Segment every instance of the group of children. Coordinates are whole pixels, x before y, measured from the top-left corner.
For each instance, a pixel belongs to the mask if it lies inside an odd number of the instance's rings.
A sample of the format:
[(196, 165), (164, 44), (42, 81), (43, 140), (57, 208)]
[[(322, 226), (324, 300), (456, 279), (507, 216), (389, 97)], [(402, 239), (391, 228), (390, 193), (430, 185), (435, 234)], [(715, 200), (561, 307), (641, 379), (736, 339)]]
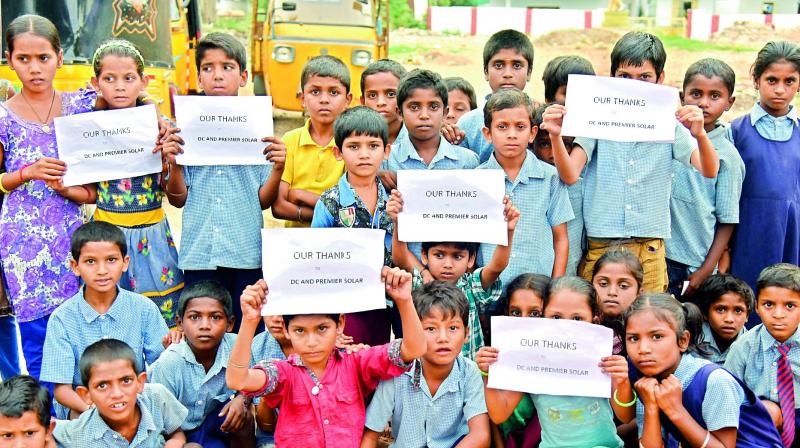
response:
[[(687, 69), (672, 142), (625, 142), (561, 136), (569, 74), (595, 74), (590, 62), (578, 56), (559, 56), (544, 70), (545, 102), (537, 105), (523, 92), (532, 75), (534, 48), (526, 34), (504, 29), (490, 37), (483, 50), (484, 73), (492, 92), (482, 109), (466, 81), (380, 59), (361, 75), (362, 105), (352, 108), (348, 67), (332, 55), (310, 58), (302, 73), (300, 97), (309, 117), (304, 126), (279, 136), (264, 136), (266, 165), (179, 166), (174, 157), (183, 151), (180, 130), (164, 123), (153, 151), (162, 154), (162, 173), (65, 188), (60, 180), (68, 167), (59, 160), (51, 117), (147, 104), (143, 56), (124, 39), (105, 42), (94, 54), (93, 90), (58, 93), (51, 84), (62, 59), (57, 30), (46, 18), (28, 15), (14, 19), (6, 30), (7, 58), (22, 82), (22, 91), (0, 106), (0, 134), (5, 172), (1, 174), (0, 252), (6, 289), (19, 324), (28, 375), (4, 379), (0, 387), (0, 445), (21, 439), (33, 446), (147, 446), (249, 447), (272, 442), (279, 446), (378, 446), (387, 428), (395, 446), (608, 446), (796, 446), (795, 375), (800, 366), (796, 332), (800, 321), (800, 247), (797, 210), (800, 134), (794, 101), (800, 80), (800, 48), (787, 42), (769, 42), (759, 53), (751, 71), (760, 98), (751, 113), (726, 126), (719, 118), (734, 102), (735, 72), (721, 60), (702, 59)], [(348, 314), (260, 316), (270, 290), (260, 276), (262, 209), (294, 227), (360, 227), (386, 230), (383, 277), (391, 307)], [(490, 315), (568, 319), (606, 326), (614, 330), (613, 354), (597, 361), (612, 383), (611, 399), (527, 394), (484, 386), (500, 351), (491, 346)], [(399, 241), (397, 217), (405, 203), (395, 172), (406, 169), (492, 169), (504, 171), (508, 245)], [(235, 96), (247, 80), (245, 48), (229, 34), (210, 33), (197, 46), (198, 82), (206, 96)], [(633, 31), (620, 38), (611, 54), (611, 76), (662, 84), (666, 54), (658, 37)], [(183, 211), (182, 242), (177, 252), (161, 205), (163, 197)], [(95, 219), (82, 225), (79, 204), (96, 203)]]

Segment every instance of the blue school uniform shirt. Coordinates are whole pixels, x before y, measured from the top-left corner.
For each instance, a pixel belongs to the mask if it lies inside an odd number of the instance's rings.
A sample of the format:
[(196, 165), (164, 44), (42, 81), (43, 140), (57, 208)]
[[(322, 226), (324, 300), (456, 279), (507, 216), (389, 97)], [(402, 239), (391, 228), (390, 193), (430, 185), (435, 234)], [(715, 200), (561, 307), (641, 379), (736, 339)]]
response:
[(178, 344), (174, 344), (168, 347), (157, 361), (151, 366), (149, 376), (151, 382), (161, 384), (167, 388), (188, 410), (188, 415), (181, 426), (184, 431), (193, 430), (200, 426), (208, 415), (216, 409), (220, 403), (226, 403), (234, 393), (226, 386), (225, 376), (230, 354), (236, 339), (236, 334), (226, 333), (220, 342), (213, 365), (208, 371), (197, 361), (193, 352), (185, 339)]
[(586, 230), (588, 238), (626, 238), (633, 237), (666, 238), (670, 237), (670, 213), (669, 204), (672, 181), (672, 159), (687, 165), (691, 164), (691, 154), (696, 148), (696, 142), (687, 129), (675, 120), (675, 139), (673, 143), (655, 142), (620, 142), (579, 137), (575, 139), (575, 144), (583, 149), (587, 156), (587, 162), (584, 174), (584, 205), (583, 210)]
[(566, 275), (581, 275), (577, 272), (577, 268), (583, 256), (585, 233), (583, 215), (583, 178), (579, 178), (575, 184), (567, 186), (567, 190), (571, 206), (575, 217), (571, 220), (567, 222), (567, 226), (569, 242), (569, 253), (566, 271)]
[(92, 408), (75, 420), (57, 422), (53, 435), (59, 448), (94, 447), (129, 448), (159, 448), (163, 446), (166, 438), (179, 429), (187, 414), (187, 410), (162, 384), (144, 384), (143, 392), (137, 396), (136, 404), (141, 412), (141, 419), (134, 438), (130, 444), (122, 435), (111, 429), (99, 414), (97, 408)]
[(619, 448), (623, 447), (623, 441), (619, 438), (614, 420), (614, 415), (608, 399), (593, 397), (559, 396), (536, 394), (529, 394), (535, 407), (542, 430), (542, 438), (539, 448), (584, 447), (608, 447)]
[(414, 368), (397, 377), (383, 381), (379, 384), (367, 410), (365, 426), (373, 431), (382, 432), (387, 423), (391, 418), (394, 441), (393, 447), (406, 447), (451, 448), (468, 433), (468, 422), (471, 418), (487, 412), (485, 401), (483, 382), (476, 364), (472, 361), (458, 355), (450, 372), (433, 397), (421, 371), (419, 359), (414, 362)]
[(458, 128), (465, 133), (463, 140), (458, 145), (469, 149), (477, 155), (480, 163), (484, 163), (488, 161), (493, 152), (494, 148), (492, 144), (487, 141), (483, 134), (484, 122), (483, 108), (481, 107), (464, 114), (459, 120), (457, 124)]
[[(759, 397), (767, 399), (776, 403), (780, 403), (777, 391), (777, 361), (780, 355), (776, 347), (781, 344), (771, 335), (763, 324), (759, 324), (737, 338), (730, 348), (724, 367), (739, 378)], [(800, 373), (800, 335), (797, 330), (786, 342), (794, 344), (787, 356), (793, 373), (794, 397), (800, 397), (800, 385), (797, 380)], [(800, 400), (795, 400), (795, 408), (800, 407)]]
[[(707, 321), (704, 322), (702, 327), (704, 342), (706, 345), (705, 350), (710, 353), (707, 355), (692, 351), (690, 354), (697, 357), (705, 359), (720, 365), (724, 364), (730, 350), (730, 346), (723, 352), (719, 349), (712, 329)], [(743, 327), (737, 338), (746, 332)]]
[[(513, 182), (505, 176), (505, 191), (515, 206), (519, 209), (521, 216), (516, 226), (509, 263), (499, 278), (505, 285), (521, 273), (535, 273), (551, 276), (554, 258), (552, 227), (568, 222), (574, 218), (566, 187), (560, 180), (555, 168), (539, 160), (530, 151), (526, 151), (526, 157), (517, 177)], [(478, 256), (480, 265), (484, 265), (492, 258), (496, 245), (481, 244)], [(503, 169), (492, 154), (488, 161), (480, 166), (479, 169)]]
[(717, 224), (737, 224), (739, 220), (739, 204), (745, 173), (744, 162), (728, 136), (727, 126), (717, 122), (717, 127), (707, 134), (719, 156), (720, 166), (717, 178), (706, 178), (692, 166), (688, 166), (677, 161), (673, 161), (673, 172), (672, 195), (670, 202), (671, 224), (671, 237), (665, 241), (666, 258), (688, 265), (693, 272), (703, 264), (713, 241)]
[(270, 332), (266, 330), (254, 336), (251, 346), (251, 367), (260, 361), (277, 359), (285, 361), (286, 357), (279, 343), (270, 333)]
[[(702, 404), (702, 415), (706, 425), (706, 429), (712, 432), (723, 428), (738, 427), (740, 406), (745, 402), (745, 394), (743, 389), (730, 373), (722, 369), (716, 369), (708, 377), (706, 392)], [(711, 362), (688, 354), (683, 354), (674, 375), (680, 380), (683, 392), (687, 389), (698, 370)], [(644, 405), (640, 398), (636, 404), (636, 417), (639, 435), (641, 438), (644, 428)]]
[(184, 270), (213, 270), (219, 267), (239, 269), (256, 269), (261, 267), (261, 229), (263, 225), (263, 217), (258, 192), (272, 172), (272, 165), (218, 165), (214, 166), (193, 166), (183, 167), (188, 194), (183, 210), (182, 221), (183, 230), (179, 255), (179, 267)]
[(751, 124), (755, 127), (757, 131), (763, 138), (774, 141), (783, 142), (787, 141), (791, 138), (794, 127), (799, 125), (798, 121), (797, 108), (791, 104), (787, 114), (780, 117), (775, 117), (766, 112), (760, 104), (756, 103), (751, 110), (750, 115)]

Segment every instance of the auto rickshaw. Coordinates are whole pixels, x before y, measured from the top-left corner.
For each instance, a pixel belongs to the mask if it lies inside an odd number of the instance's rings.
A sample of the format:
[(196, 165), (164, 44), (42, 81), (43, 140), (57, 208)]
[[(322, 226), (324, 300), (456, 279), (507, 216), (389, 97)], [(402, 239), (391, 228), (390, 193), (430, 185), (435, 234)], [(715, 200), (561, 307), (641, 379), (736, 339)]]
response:
[(301, 71), (307, 60), (318, 55), (329, 55), (336, 56), (349, 66), (351, 77), (351, 89), (354, 103), (361, 94), (359, 82), (361, 74), (369, 63), (388, 56), (388, 35), (389, 13), (388, 0), (255, 0), (253, 4), (251, 46), (254, 92), (258, 95), (271, 95), (275, 107), (287, 110), (302, 111), (302, 105), (299, 98)]
[[(71, 91), (86, 86), (93, 75), (92, 58), (95, 50), (103, 41), (113, 38), (124, 38), (135, 44), (142, 53), (145, 61), (145, 75), (149, 78), (148, 93), (157, 99), (160, 112), (173, 117), (172, 95), (193, 93), (197, 89), (194, 56), (195, 46), (200, 34), (200, 20), (197, 0), (0, 0), (0, 10), (3, 31), (15, 17), (26, 14), (38, 14), (51, 20), (58, 29), (64, 54), (64, 64), (56, 75), (55, 85), (58, 90)], [(21, 87), (17, 78), (4, 59), (0, 65), (0, 78), (11, 80), (18, 91)]]

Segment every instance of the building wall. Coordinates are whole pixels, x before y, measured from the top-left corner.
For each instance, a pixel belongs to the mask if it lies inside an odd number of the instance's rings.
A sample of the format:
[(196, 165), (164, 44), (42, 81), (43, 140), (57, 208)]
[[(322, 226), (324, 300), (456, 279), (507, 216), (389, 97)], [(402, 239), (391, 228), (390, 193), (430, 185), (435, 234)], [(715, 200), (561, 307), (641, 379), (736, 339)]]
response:
[(505, 6), (518, 7), (549, 8), (572, 9), (588, 10), (593, 9), (604, 8), (608, 6), (608, 0), (489, 0), (486, 6)]

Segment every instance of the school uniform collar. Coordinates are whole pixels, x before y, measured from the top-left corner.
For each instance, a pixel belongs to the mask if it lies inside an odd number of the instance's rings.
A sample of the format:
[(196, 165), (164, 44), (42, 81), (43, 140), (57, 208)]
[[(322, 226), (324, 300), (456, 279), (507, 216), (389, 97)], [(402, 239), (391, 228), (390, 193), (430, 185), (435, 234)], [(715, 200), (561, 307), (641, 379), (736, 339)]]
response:
[[(458, 392), (460, 388), (460, 382), (464, 375), (465, 365), (465, 359), (459, 354), (456, 358), (450, 372), (442, 383), (437, 391), (436, 398), (440, 397), (445, 393), (454, 392)], [(430, 399), (434, 399), (427, 384), (422, 374), (422, 365), (421, 360), (417, 359), (413, 361), (413, 367), (402, 374), (407, 377), (414, 389), (421, 389), (426, 396)]]
[[(142, 402), (141, 395), (137, 396), (136, 404), (139, 408), (141, 416), (137, 431), (134, 437), (133, 442), (139, 442), (147, 439), (147, 435), (158, 430), (156, 426), (150, 410)], [(91, 408), (86, 430), (93, 435), (94, 440), (98, 441), (102, 439), (107, 433), (118, 434), (110, 428), (106, 422), (102, 418), (96, 408)], [(134, 443), (129, 444), (133, 447)]]
[[(345, 172), (340, 178), (338, 182), (339, 196), (339, 203), (340, 207), (348, 207), (356, 205), (360, 205), (355, 193), (347, 178), (347, 173)], [(378, 190), (378, 205), (375, 210), (380, 210), (382, 203), (386, 202), (386, 193), (379, 178), (376, 177), (376, 182)]]
[(706, 134), (711, 139), (722, 136), (726, 136), (728, 132), (728, 127), (726, 123), (718, 119), (715, 124), (715, 128), (711, 131)]
[[(766, 326), (762, 323), (757, 327), (760, 334), (761, 349), (764, 353), (774, 349), (777, 353), (777, 348), (780, 344), (769, 332)], [(784, 343), (793, 345), (792, 349), (800, 349), (800, 330), (796, 330), (794, 334), (787, 339)]]
[[(398, 161), (402, 163), (409, 159), (416, 160), (424, 163), (422, 158), (419, 155), (407, 133), (401, 141), (400, 135), (395, 143), (396, 147)], [(432, 165), (445, 158), (456, 161), (460, 160), (459, 154), (456, 152), (455, 147), (444, 138), (440, 136), (439, 144), (436, 153), (428, 165)]]
[[(545, 174), (543, 164), (539, 159), (532, 155), (530, 151), (526, 150), (526, 156), (515, 183), (522, 183), (527, 184), (530, 179), (543, 179)], [(503, 169), (502, 167), (496, 159), (493, 152), (485, 164), (485, 168), (496, 169)]]
[[(319, 146), (313, 139), (310, 134), (310, 119), (307, 119), (304, 125), (300, 135), (299, 142), (299, 146)], [(335, 146), (335, 142), (333, 137), (328, 144), (323, 147), (326, 149), (331, 149)]]
[[(213, 365), (205, 374), (204, 382), (213, 377), (223, 370), (226, 366), (232, 350), (232, 346), (235, 340), (235, 335), (227, 332), (223, 337), (218, 347)], [(172, 344), (166, 349), (176, 353), (182, 357), (187, 363), (195, 365), (200, 365), (193, 351), (185, 339), (178, 344)]]
[(772, 120), (780, 120), (784, 118), (784, 117), (788, 119), (792, 122), (794, 126), (798, 126), (798, 118), (797, 109), (794, 105), (790, 105), (789, 111), (785, 116), (779, 117), (774, 117), (768, 114), (765, 110), (760, 104), (757, 101), (751, 110), (750, 115), (751, 126), (755, 126), (757, 122), (761, 119), (765, 117)]
[[(125, 306), (128, 297), (125, 290), (120, 289), (117, 285), (117, 294), (107, 312), (103, 314), (115, 320), (119, 320), (123, 317), (128, 317), (129, 307)], [(79, 299), (78, 306), (81, 314), (87, 324), (91, 323), (98, 319), (101, 315), (86, 301), (84, 296), (85, 284), (79, 291), (79, 296), (75, 299)]]

